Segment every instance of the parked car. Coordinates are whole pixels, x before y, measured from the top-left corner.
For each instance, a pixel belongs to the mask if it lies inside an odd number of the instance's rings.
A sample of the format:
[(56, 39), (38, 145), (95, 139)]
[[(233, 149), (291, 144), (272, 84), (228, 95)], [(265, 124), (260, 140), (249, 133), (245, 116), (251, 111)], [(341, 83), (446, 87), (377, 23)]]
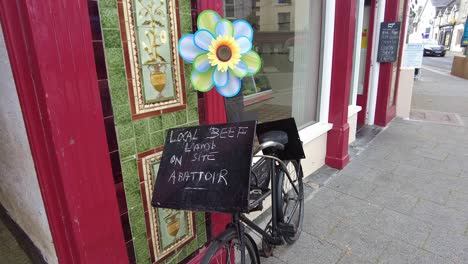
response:
[(425, 40), (424, 42), (423, 40), (424, 48), (424, 56), (440, 56), (444, 57), (446, 53), (445, 47), (443, 45), (439, 45), (437, 41), (435, 40)]

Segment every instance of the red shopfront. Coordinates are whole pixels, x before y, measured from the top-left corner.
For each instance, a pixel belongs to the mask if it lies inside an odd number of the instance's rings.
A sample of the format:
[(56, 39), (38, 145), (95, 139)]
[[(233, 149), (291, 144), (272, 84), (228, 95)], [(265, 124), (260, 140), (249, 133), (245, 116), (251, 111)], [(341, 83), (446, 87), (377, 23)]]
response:
[[(356, 78), (358, 79), (353, 96), (357, 96), (356, 100), (356, 104), (362, 108), (358, 115), (358, 125), (366, 125), (364, 124), (376, 125), (385, 127), (396, 115), (397, 96), (399, 79), (406, 27), (409, 0), (388, 0), (383, 2), (379, 2), (374, 0), (367, 0), (362, 3), (363, 12), (360, 18), (361, 22), (360, 42), (361, 43), (360, 56), (360, 61), (356, 61), (355, 67), (358, 67)], [(376, 61), (376, 52), (378, 48), (378, 36), (376, 36), (376, 25), (378, 30), (380, 27), (380, 22), (401, 22), (400, 35), (400, 42), (397, 61), (392, 63), (380, 63)]]
[[(152, 35), (141, 34), (140, 29), (160, 24), (149, 17), (146, 23), (146, 8), (155, 9), (159, 6), (141, 7), (134, 22), (128, 14), (134, 1), (118, 0), (46, 1), (40, 4), (33, 0), (8, 1), (2, 0), (0, 4), (1, 21), (24, 118), (57, 257), (60, 263), (159, 263), (167, 261), (197, 263), (204, 248), (214, 236), (224, 230), (230, 216), (222, 214), (184, 213), (179, 215), (184, 227), (177, 238), (159, 235), (165, 230), (158, 229), (158, 223), (173, 216), (174, 212), (155, 212), (149, 204), (152, 184), (164, 141), (164, 133), (169, 127), (226, 122), (229, 116), (225, 99), (214, 91), (202, 94), (189, 89), (187, 84), (190, 70), (175, 54), (167, 54), (171, 67), (164, 70), (139, 65), (157, 55), (141, 46), (141, 58), (134, 54), (140, 45), (134, 40), (149, 38), (149, 44), (153, 43)], [(348, 114), (353, 58), (355, 4), (347, 0), (336, 0), (336, 8), (333, 13), (335, 42), (328, 42), (331, 56), (321, 56), (320, 42), (313, 42), (319, 47), (316, 53), (310, 54), (312, 65), (330, 65), (329, 69), (293, 66), (313, 71), (318, 89), (304, 93), (317, 101), (312, 112), (304, 106), (307, 115), (300, 122), (307, 132), (319, 127), (322, 132), (326, 151), (319, 166), (325, 163), (337, 168), (343, 168), (350, 161), (347, 150), (349, 133)], [(202, 10), (211, 9), (221, 14), (229, 12), (232, 1), (193, 0), (189, 1), (171, 1), (165, 8), (171, 11), (157, 38), (170, 47), (182, 34), (194, 32), (197, 14)], [(291, 63), (302, 55), (297, 47), (309, 45), (303, 38), (282, 33), (280, 38), (285, 44), (278, 49), (268, 34), (264, 34), (265, 51)], [(158, 90), (153, 82), (162, 74), (170, 75), (175, 88), (168, 95)], [(280, 30), (292, 25), (285, 11), (278, 11), (276, 24)], [(250, 95), (248, 102), (270, 98), (268, 88), (257, 96)], [(277, 114), (290, 114), (298, 109), (284, 107)], [(326, 30), (317, 26), (314, 30), (326, 40)], [(149, 92), (141, 89), (146, 82), (156, 87)], [(282, 74), (280, 66), (267, 68), (275, 74)], [(279, 7), (287, 9), (290, 1), (280, 1)], [(390, 73), (392, 68), (381, 67), (381, 71)], [(138, 72), (150, 76), (140, 79)], [(388, 10), (395, 11), (388, 0)], [(328, 91), (322, 84), (328, 80)], [(310, 24), (320, 25), (314, 21), (306, 21)], [(391, 117), (391, 110), (383, 115)], [(341, 48), (343, 43), (348, 44), (346, 49)]]

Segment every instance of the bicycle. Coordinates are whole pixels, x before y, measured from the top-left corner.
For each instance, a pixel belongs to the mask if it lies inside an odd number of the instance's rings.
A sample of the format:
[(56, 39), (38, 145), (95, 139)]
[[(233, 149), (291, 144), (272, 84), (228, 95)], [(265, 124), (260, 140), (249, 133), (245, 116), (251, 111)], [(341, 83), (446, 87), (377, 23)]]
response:
[[(288, 160), (280, 159), (278, 153), (285, 149), (285, 145), (288, 144), (288, 136), (286, 132), (273, 130), (259, 136), (259, 146), (254, 152), (254, 156), (260, 159), (251, 167), (251, 186), (248, 212), (263, 210), (263, 201), (271, 195), (271, 207), (272, 217), (264, 230), (240, 212), (232, 214), (232, 220), (224, 232), (217, 236), (206, 252), (201, 262), (202, 264), (223, 263), (249, 263), (256, 264), (260, 263), (259, 251), (254, 240), (245, 230), (246, 226), (262, 236), (262, 249), (265, 256), (270, 256), (274, 246), (286, 244), (293, 244), (299, 237), (302, 230), (304, 207), (304, 193), (302, 181), (303, 174), (299, 159)], [(267, 155), (258, 155), (261, 150), (267, 151)]]

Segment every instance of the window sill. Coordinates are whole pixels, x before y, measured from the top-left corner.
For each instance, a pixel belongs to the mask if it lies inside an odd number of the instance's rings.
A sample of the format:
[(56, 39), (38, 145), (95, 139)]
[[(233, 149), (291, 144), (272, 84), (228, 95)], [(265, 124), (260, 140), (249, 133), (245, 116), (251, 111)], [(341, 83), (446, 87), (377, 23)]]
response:
[(333, 125), (329, 123), (319, 122), (305, 128), (299, 131), (299, 134), (302, 141), (304, 145), (321, 136), (331, 130)]
[(356, 114), (362, 110), (362, 107), (357, 105), (349, 105), (348, 108), (348, 118), (349, 118)]

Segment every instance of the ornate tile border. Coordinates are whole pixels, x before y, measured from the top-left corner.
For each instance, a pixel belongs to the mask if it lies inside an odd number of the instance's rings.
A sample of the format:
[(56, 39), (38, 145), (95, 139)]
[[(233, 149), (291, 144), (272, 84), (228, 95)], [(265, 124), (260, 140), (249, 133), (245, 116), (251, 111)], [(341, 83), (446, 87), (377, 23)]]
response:
[(180, 37), (178, 6), (178, 1), (172, 0), (123, 0), (119, 8), (120, 27), (122, 36), (125, 64), (132, 115), (132, 119), (137, 119), (185, 109), (186, 103), (185, 81), (183, 71), (183, 65), (177, 53), (177, 42)]

